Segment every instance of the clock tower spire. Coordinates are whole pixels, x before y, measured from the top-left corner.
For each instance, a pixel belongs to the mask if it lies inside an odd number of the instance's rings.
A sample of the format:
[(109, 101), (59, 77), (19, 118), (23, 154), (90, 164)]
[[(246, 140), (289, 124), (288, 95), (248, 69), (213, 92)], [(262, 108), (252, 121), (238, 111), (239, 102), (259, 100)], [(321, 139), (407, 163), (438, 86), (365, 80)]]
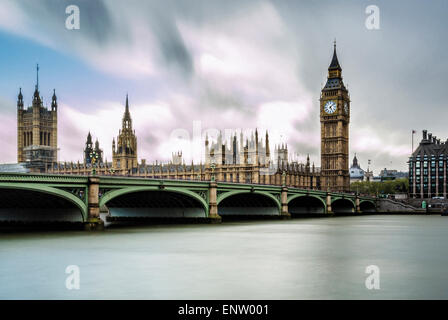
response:
[(342, 73), (342, 69), (338, 60), (335, 40), (333, 56), (330, 64), (328, 68), (328, 74), (327, 81), (321, 92), (320, 101), (321, 142), (321, 188), (325, 190), (336, 191), (343, 191), (348, 192), (350, 188), (349, 167), (349, 133), (350, 111), (350, 98), (349, 93), (343, 82)]

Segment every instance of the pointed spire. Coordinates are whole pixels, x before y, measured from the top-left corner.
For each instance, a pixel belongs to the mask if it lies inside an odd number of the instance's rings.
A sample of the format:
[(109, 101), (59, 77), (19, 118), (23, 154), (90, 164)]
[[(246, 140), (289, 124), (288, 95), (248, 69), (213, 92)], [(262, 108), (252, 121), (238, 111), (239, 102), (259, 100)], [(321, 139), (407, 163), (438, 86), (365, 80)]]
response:
[(128, 97), (128, 93), (127, 92), (126, 97), (125, 110), (125, 114), (130, 114), (129, 109)]
[(42, 101), (39, 93), (38, 84), (38, 74), (39, 68), (38, 63), (36, 68), (37, 72), (37, 80), (33, 97), (33, 106), (35, 105), (40, 106), (41, 102)]
[(128, 94), (126, 94), (125, 111), (123, 118), (122, 128), (123, 132), (125, 130), (131, 130), (132, 132), (132, 121), (129, 109)]
[(18, 96), (17, 105), (18, 109), (23, 109), (23, 104), (24, 106), (23, 100), (23, 96), (21, 90), (21, 89), (20, 87)]
[(358, 167), (358, 160), (356, 154), (356, 152), (353, 159), (353, 163), (352, 166), (354, 167)]
[(265, 145), (266, 155), (269, 159), (270, 155), (270, 153), (269, 138), (268, 131), (266, 129), (266, 138), (265, 142), (266, 140)]
[(55, 92), (55, 88), (53, 93), (51, 106), (53, 111), (56, 111), (57, 107), (57, 98)]
[(37, 63), (36, 70), (36, 91), (38, 91), (39, 85), (39, 66)]
[(340, 66), (337, 56), (336, 49), (336, 38), (334, 41), (334, 51), (332, 60), (330, 65), (328, 69), (329, 70), (340, 70), (341, 72), (342, 68)]
[(92, 144), (92, 139), (90, 131), (88, 133), (86, 144)]

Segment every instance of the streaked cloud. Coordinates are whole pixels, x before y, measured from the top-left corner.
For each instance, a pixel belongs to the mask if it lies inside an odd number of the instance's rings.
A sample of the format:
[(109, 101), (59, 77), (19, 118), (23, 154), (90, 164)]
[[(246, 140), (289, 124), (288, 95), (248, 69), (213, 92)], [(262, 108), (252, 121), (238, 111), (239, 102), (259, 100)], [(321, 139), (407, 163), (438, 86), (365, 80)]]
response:
[[(364, 26), (365, 3), (342, 1), (336, 5), (333, 1), (324, 0), (316, 2), (247, 0), (243, 1), (120, 1), (42, 0), (38, 1), (4, 0), (0, 2), (0, 30), (39, 44), (51, 51), (79, 59), (105, 80), (114, 79), (120, 86), (101, 87), (98, 96), (78, 96), (69, 105), (61, 97), (59, 132), (61, 160), (80, 160), (88, 130), (98, 139), (109, 160), (112, 141), (121, 126), (125, 92), (130, 90), (131, 111), (138, 139), (140, 157), (149, 161), (170, 159), (172, 152), (182, 149), (187, 161), (201, 157), (202, 141), (189, 142), (175, 138), (175, 133), (183, 130), (193, 137), (193, 122), (200, 121), (202, 130), (213, 128), (232, 131), (258, 127), (263, 136), (267, 128), (271, 134), (271, 144), (287, 142), (292, 154), (298, 153), (302, 158), (309, 152), (312, 160), (319, 166), (320, 152), (319, 93), (331, 58), (333, 38), (338, 37), (338, 50), (345, 82), (349, 84), (352, 99), (351, 156), (356, 151), (363, 167), (367, 167), (367, 159), (371, 159), (376, 170), (391, 164), (396, 168), (405, 170), (410, 147), (410, 130), (430, 126), (443, 137), (444, 125), (424, 118), (427, 112), (445, 115), (441, 78), (448, 67), (446, 62), (438, 58), (444, 54), (446, 45), (423, 39), (426, 33), (433, 41), (446, 28), (446, 22), (434, 18), (447, 7), (446, 2), (435, 2), (433, 8), (412, 0), (406, 3), (408, 11), (404, 14), (400, 4), (378, 0), (378, 5), (384, 14), (381, 31), (367, 31)], [(8, 155), (15, 154), (15, 115), (5, 111), (13, 109), (12, 92), (0, 92), (0, 111), (10, 129), (3, 127), (2, 144)], [(81, 28), (78, 32), (65, 30), (65, 7), (70, 4), (79, 5), (81, 12)], [(442, 21), (438, 24), (424, 24), (420, 27), (411, 22), (417, 15), (423, 22)], [(110, 94), (123, 91), (122, 99), (113, 101)], [(93, 82), (79, 85), (95, 88), (101, 85)], [(3, 156), (0, 161), (13, 161), (15, 157)], [(429, 76), (423, 82), (420, 75), (426, 70)], [(418, 41), (426, 42), (425, 49), (418, 45)], [(425, 101), (431, 101), (425, 108), (420, 108)], [(401, 43), (395, 41), (399, 37), (407, 40)], [(86, 72), (81, 68), (77, 73)]]

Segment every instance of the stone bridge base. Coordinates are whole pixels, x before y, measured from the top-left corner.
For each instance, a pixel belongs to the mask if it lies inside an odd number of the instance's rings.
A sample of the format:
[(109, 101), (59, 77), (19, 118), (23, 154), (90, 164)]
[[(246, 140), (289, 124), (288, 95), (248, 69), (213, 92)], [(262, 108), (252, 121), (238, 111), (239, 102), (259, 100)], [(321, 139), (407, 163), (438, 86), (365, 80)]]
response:
[(186, 224), (184, 223), (193, 224), (218, 224), (222, 222), (222, 217), (201, 217), (191, 218), (177, 217), (173, 218), (153, 217), (121, 217), (107, 216), (105, 221), (113, 223), (116, 225), (144, 224), (146, 225), (163, 224)]
[(100, 219), (102, 218), (89, 218), (84, 224), (84, 229), (87, 231), (100, 231), (104, 230), (104, 222)]

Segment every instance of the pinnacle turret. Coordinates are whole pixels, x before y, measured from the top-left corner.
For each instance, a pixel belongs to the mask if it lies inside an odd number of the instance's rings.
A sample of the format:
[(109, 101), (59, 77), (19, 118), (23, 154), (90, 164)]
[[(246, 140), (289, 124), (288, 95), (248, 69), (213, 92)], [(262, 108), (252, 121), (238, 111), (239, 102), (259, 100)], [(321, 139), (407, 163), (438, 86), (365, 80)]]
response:
[(129, 109), (128, 94), (126, 94), (125, 110), (123, 118), (122, 130), (124, 131), (124, 130), (128, 129), (132, 130), (132, 121)]

